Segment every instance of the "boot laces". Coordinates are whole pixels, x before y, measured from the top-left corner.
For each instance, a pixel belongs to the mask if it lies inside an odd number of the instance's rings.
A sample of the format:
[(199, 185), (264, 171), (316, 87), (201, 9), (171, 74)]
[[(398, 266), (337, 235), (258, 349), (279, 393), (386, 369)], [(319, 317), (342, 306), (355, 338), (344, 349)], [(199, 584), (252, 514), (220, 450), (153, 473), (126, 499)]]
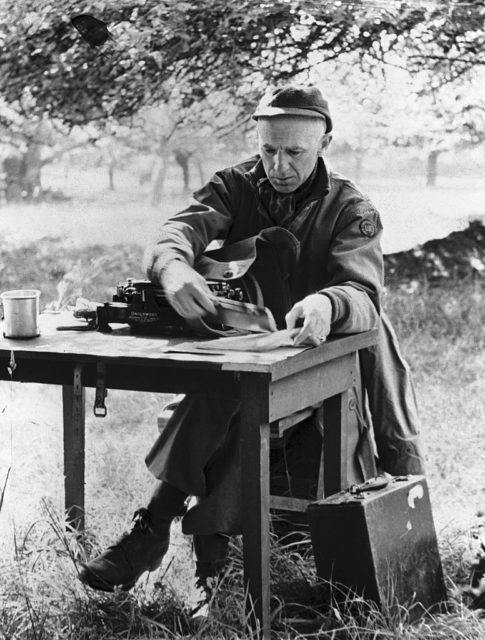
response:
[(148, 534), (153, 533), (152, 524), (152, 520), (150, 512), (145, 508), (140, 508), (134, 512), (132, 519), (133, 524), (132, 527), (132, 531), (139, 530), (144, 534)]
[(132, 519), (132, 525), (130, 531), (125, 531), (119, 540), (109, 547), (109, 549), (113, 549), (120, 548), (124, 550), (125, 545), (138, 533), (145, 535), (148, 535), (152, 533), (152, 525), (151, 516), (147, 509), (141, 508), (134, 512)]
[(137, 537), (137, 533), (141, 533), (143, 536), (153, 534), (151, 515), (148, 510), (144, 508), (141, 508), (134, 512), (132, 519), (133, 523), (130, 532), (125, 532), (115, 544), (109, 547), (109, 549), (117, 549), (123, 554), (125, 561), (131, 565), (133, 564), (132, 552), (131, 549), (133, 542)]

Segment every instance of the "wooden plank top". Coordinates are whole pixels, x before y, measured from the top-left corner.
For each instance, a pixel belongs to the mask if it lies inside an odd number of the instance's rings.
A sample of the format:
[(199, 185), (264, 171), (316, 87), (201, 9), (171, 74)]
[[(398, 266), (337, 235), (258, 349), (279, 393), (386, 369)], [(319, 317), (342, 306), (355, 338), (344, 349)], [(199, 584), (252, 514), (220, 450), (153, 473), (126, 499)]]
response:
[(190, 369), (204, 369), (243, 372), (265, 373), (275, 380), (375, 343), (377, 331), (332, 338), (321, 346), (303, 350), (289, 347), (262, 352), (223, 350), (216, 352), (176, 353), (177, 344), (186, 343), (192, 339), (188, 337), (171, 337), (139, 335), (131, 332), (129, 327), (119, 325), (110, 333), (102, 333), (95, 331), (57, 331), (57, 325), (75, 325), (76, 322), (70, 314), (41, 314), (40, 319), (40, 336), (32, 339), (8, 339), (3, 336), (3, 326), (0, 322), (0, 357), (10, 357), (10, 351), (14, 352), (16, 358), (41, 359), (48, 361), (70, 361), (78, 363), (94, 361), (116, 361), (154, 367), (186, 367), (190, 364)]

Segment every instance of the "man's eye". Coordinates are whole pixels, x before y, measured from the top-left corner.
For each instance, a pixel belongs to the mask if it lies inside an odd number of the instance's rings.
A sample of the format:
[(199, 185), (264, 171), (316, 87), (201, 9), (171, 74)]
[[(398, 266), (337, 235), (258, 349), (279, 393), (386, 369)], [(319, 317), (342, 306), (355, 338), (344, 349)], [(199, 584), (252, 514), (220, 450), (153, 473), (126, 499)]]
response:
[(276, 150), (271, 148), (265, 148), (264, 151), (266, 155), (274, 155), (276, 152)]
[(294, 157), (295, 157), (301, 154), (301, 151), (299, 150), (289, 150), (288, 153), (290, 155)]

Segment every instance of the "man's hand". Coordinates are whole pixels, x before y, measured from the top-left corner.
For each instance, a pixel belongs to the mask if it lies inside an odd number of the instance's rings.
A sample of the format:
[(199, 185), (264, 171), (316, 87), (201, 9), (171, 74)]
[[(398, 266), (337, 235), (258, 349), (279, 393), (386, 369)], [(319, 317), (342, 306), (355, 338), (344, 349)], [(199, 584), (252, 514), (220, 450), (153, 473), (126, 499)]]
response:
[(327, 296), (316, 293), (308, 296), (295, 304), (285, 317), (288, 329), (295, 329), (298, 319), (303, 319), (303, 325), (294, 340), (294, 345), (308, 343), (316, 346), (325, 341), (330, 331), (331, 324), (332, 306), (330, 300)]
[(185, 318), (192, 319), (201, 317), (207, 313), (215, 313), (216, 311), (213, 301), (214, 297), (207, 284), (204, 278), (186, 263), (179, 260), (173, 260), (167, 264), (161, 275), (160, 280), (165, 292), (166, 297), (171, 305), (179, 315)]

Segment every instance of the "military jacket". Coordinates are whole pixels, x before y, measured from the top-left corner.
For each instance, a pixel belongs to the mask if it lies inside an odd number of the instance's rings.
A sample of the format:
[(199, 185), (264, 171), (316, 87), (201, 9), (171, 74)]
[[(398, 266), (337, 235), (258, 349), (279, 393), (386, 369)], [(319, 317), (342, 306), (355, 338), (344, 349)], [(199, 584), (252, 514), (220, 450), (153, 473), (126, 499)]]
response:
[(370, 201), (349, 179), (327, 168), (323, 158), (319, 158), (310, 190), (292, 218), (281, 223), (263, 202), (258, 186), (266, 177), (262, 161), (258, 155), (249, 160), (216, 173), (207, 184), (194, 193), (194, 200), (188, 207), (165, 222), (155, 245), (146, 250), (144, 261), (149, 279), (157, 282), (164, 267), (173, 259), (181, 259), (193, 266), (195, 258), (200, 255), (213, 240), (231, 243), (256, 235), (263, 229), (282, 225), (295, 235), (300, 243), (300, 258), (289, 282), (293, 304), (311, 293), (320, 292), (328, 296), (332, 303), (332, 330), (341, 333), (352, 333), (374, 328), (377, 324), (380, 308), (380, 296), (383, 284), (383, 260), (380, 242), (382, 227), (378, 212)]

